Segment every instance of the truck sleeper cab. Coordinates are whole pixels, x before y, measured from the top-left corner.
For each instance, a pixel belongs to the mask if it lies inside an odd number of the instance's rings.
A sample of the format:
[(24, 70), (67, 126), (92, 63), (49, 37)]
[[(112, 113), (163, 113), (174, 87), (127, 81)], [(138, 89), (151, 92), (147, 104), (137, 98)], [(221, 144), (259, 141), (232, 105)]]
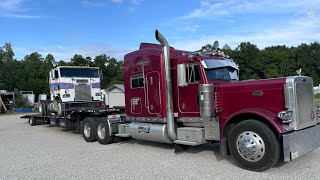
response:
[(238, 81), (238, 66), (216, 47), (210, 50), (203, 50), (195, 52), (180, 51), (170, 47), (165, 37), (156, 30), (156, 38), (161, 45), (142, 43), (138, 50), (125, 55), (124, 62), (124, 76), (126, 115), (111, 115), (105, 118), (98, 118), (94, 121), (85, 121), (83, 127), (87, 125), (94, 128), (87, 128), (88, 136), (84, 133), (85, 140), (91, 142), (97, 139), (102, 144), (112, 143), (114, 136), (174, 144), (176, 152), (183, 150), (188, 146), (194, 146), (210, 142), (220, 142), (220, 151), (222, 155), (226, 155), (230, 152), (242, 168), (254, 171), (263, 171), (272, 167), (283, 157), (283, 161), (290, 161), (320, 146), (320, 119), (315, 110), (313, 102), (313, 82), (310, 77), (298, 76), (261, 80)]

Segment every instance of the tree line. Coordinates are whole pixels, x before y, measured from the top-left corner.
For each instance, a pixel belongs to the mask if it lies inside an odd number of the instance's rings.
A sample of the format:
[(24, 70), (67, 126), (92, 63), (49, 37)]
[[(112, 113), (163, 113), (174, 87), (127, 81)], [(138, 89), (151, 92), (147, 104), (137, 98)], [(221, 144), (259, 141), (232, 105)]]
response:
[(320, 46), (319, 42), (316, 42), (308, 44), (303, 43), (296, 47), (289, 47), (282, 45), (267, 47), (261, 50), (257, 48), (257, 46), (248, 42), (242, 42), (238, 47), (233, 50), (227, 45), (224, 46), (223, 49), (226, 54), (230, 55), (240, 67), (240, 79), (263, 79), (280, 77), (293, 76), (297, 75), (297, 70), (301, 69), (301, 75), (309, 76), (313, 78), (315, 86), (319, 85), (320, 81)]
[[(20, 90), (28, 91), (32, 91), (36, 94), (49, 93), (48, 78), (48, 72), (53, 68), (57, 66), (92, 66), (99, 67), (102, 71), (104, 77), (101, 81), (102, 89), (112, 84), (119, 83), (123, 83), (123, 61), (118, 60), (105, 54), (97, 56), (93, 59), (90, 57), (84, 57), (80, 54), (76, 54), (68, 61), (64, 60), (56, 61), (53, 55), (49, 54), (44, 57), (40, 54), (36, 52), (30, 54), (19, 60), (14, 57), (14, 51), (10, 43), (5, 43), (0, 49), (0, 89), (12, 91), (16, 88)], [(320, 46), (319, 42), (307, 44), (302, 44), (296, 47), (288, 47), (284, 45), (267, 47), (261, 50), (255, 45), (248, 42), (243, 42), (233, 50), (227, 44), (222, 48), (224, 52), (230, 56), (240, 67), (240, 79), (263, 79), (297, 75), (296, 70), (302, 68), (302, 75), (311, 76), (317, 86), (320, 82)], [(104, 66), (107, 62), (108, 66)]]

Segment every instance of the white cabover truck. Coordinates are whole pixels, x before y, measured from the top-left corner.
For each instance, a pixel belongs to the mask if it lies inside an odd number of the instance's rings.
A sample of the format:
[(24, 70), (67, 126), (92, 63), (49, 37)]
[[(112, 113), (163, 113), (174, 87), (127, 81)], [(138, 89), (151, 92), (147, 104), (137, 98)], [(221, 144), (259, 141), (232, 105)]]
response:
[(124, 102), (120, 109), (115, 107), (111, 109), (104, 106), (101, 91), (101, 85), (102, 73), (98, 67), (76, 66), (58, 66), (50, 71), (49, 75), (50, 99), (44, 101), (40, 101), (39, 110), (39, 114), (35, 115), (26, 115), (21, 118), (29, 118), (30, 125), (42, 124), (47, 122), (53, 125), (57, 125), (65, 127), (71, 126), (76, 127), (78, 132), (80, 129), (80, 123), (86, 118), (96, 116), (103, 116), (105, 117), (111, 114), (122, 112), (124, 111)]
[(100, 80), (102, 77), (99, 68), (95, 67), (77, 66), (58, 66), (50, 71), (49, 74), (50, 98), (51, 102), (46, 102), (42, 101), (39, 107), (40, 114), (44, 115), (53, 113), (58, 115), (62, 115), (66, 110), (80, 107), (85, 108), (89, 107), (96, 108), (100, 107), (102, 105), (101, 90)]

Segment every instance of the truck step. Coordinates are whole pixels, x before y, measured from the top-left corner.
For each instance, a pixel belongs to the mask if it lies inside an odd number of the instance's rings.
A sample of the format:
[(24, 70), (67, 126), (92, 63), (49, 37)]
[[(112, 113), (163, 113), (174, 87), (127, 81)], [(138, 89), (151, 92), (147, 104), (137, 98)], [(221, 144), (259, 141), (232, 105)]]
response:
[(131, 137), (130, 134), (115, 134), (115, 136), (120, 137)]
[(204, 132), (204, 128), (190, 127), (180, 127), (182, 128), (177, 128), (177, 140), (174, 141), (174, 143), (179, 144), (194, 146), (206, 143), (207, 142), (205, 139)]
[(197, 146), (198, 145), (206, 143), (204, 142), (198, 142), (188, 141), (180, 140), (177, 140), (173, 141), (174, 143), (179, 144), (193, 146)]

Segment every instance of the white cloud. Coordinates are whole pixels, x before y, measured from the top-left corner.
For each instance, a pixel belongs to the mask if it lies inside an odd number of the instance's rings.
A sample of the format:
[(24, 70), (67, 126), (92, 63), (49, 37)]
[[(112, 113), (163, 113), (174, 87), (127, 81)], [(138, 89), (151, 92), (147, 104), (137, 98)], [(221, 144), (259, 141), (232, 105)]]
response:
[(137, 5), (143, 2), (145, 0), (134, 0), (130, 1), (134, 4), (138, 4)]
[(0, 8), (6, 10), (16, 10), (21, 7), (22, 3), (26, 0), (1, 0), (0, 3)]
[(22, 59), (27, 55), (31, 54), (33, 52), (37, 52), (43, 56), (44, 57), (49, 54), (49, 53), (53, 55), (56, 61), (65, 60), (63, 61), (68, 61), (76, 54), (82, 55), (84, 57), (90, 56), (93, 60), (96, 56), (100, 55), (105, 54), (108, 56), (113, 57), (119, 60), (123, 60), (125, 54), (134, 50), (136, 49), (130, 48), (129, 48), (112, 44), (98, 43), (92, 43), (84, 44), (78, 47), (71, 47), (73, 46), (65, 47), (67, 46), (62, 47), (61, 45), (51, 46), (47, 46), (41, 45), (42, 48), (35, 47), (31, 48), (26, 48), (25, 44), (21, 44), (15, 45), (17, 46), (13, 45), (15, 54), (18, 60)]
[(256, 0), (245, 0), (247, 1), (241, 0), (200, 0), (200, 7), (196, 8), (187, 14), (179, 18), (189, 19), (196, 18), (204, 18), (215, 17), (228, 16), (240, 14), (257, 13), (264, 13), (269, 14), (276, 13), (283, 13), (287, 12), (298, 13), (305, 10), (310, 9), (320, 9), (320, 0), (294, 0), (286, 1), (270, 0), (266, 1)]
[(95, 1), (91, 0), (83, 0), (80, 2), (83, 7), (95, 7), (99, 8), (107, 6), (106, 5), (106, 3), (102, 2)]
[(45, 18), (49, 16), (44, 16), (35, 14), (35, 10), (31, 8), (26, 8), (28, 0), (0, 0), (0, 16), (3, 17), (9, 18), (24, 19), (36, 19)]
[(305, 14), (298, 18), (292, 19), (286, 24), (279, 25), (275, 25), (271, 27), (267, 27), (262, 31), (252, 31), (245, 33), (238, 34), (236, 33), (230, 33), (226, 32), (223, 36), (217, 36), (213, 35), (203, 36), (197, 39), (178, 40), (172, 43), (173, 47), (178, 49), (191, 50), (197, 50), (209, 42), (212, 43), (216, 40), (220, 41), (221, 48), (225, 44), (227, 44), (234, 48), (242, 42), (250, 42), (256, 44), (260, 48), (262, 48), (273, 45), (279, 45), (296, 46), (302, 43), (308, 43), (313, 42), (320, 39), (320, 26), (319, 15), (314, 11), (310, 10)]
[(110, 0), (113, 2), (111, 3), (116, 3), (120, 4), (123, 3), (123, 0)]
[(19, 14), (5, 13), (1, 14), (0, 12), (0, 16), (5, 17), (12, 18), (27, 19), (39, 19), (43, 17), (44, 16), (35, 15), (31, 15)]
[(56, 46), (60, 49), (64, 49), (64, 47), (60, 45), (58, 45)]

